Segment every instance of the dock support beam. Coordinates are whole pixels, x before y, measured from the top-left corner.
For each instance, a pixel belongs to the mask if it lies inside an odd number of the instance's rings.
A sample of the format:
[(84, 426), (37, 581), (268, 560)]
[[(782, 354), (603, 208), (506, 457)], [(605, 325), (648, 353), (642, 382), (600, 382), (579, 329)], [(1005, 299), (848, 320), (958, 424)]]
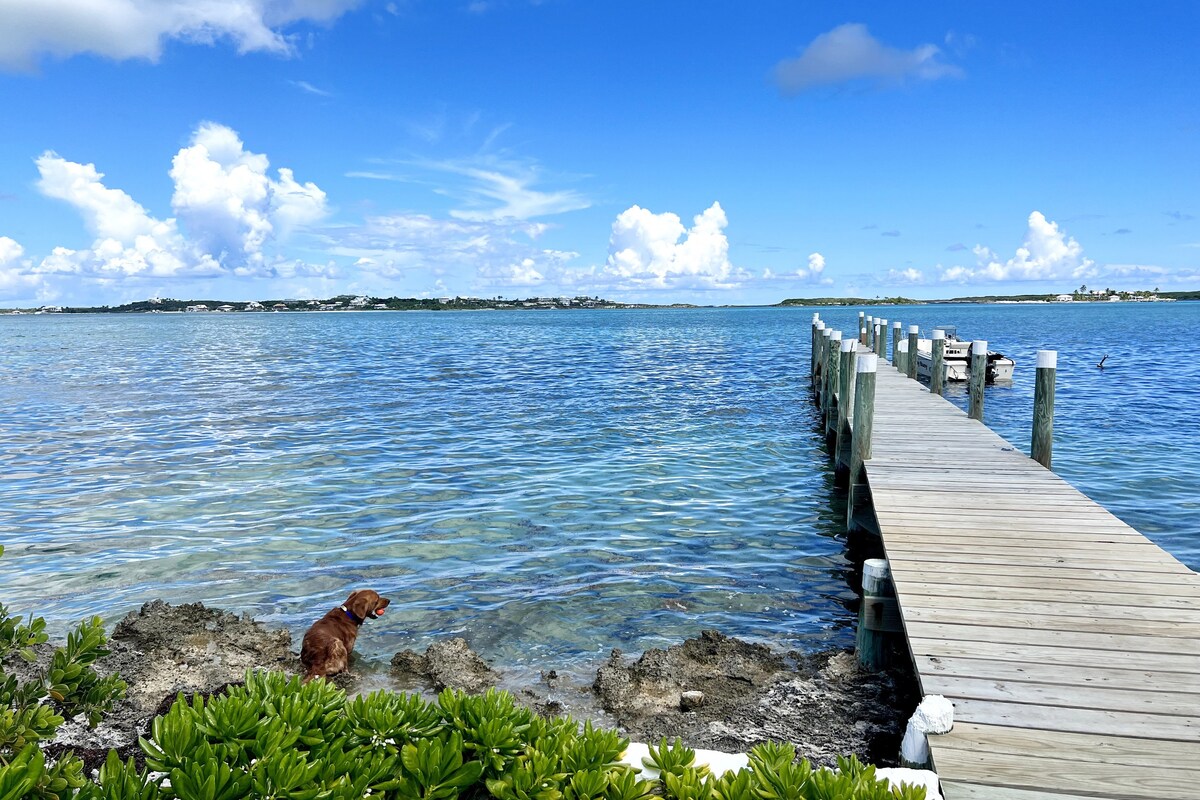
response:
[(983, 340), (974, 340), (971, 349), (969, 384), (969, 407), (968, 414), (969, 418), (982, 421), (984, 404), (984, 389), (986, 376), (988, 343)]
[(843, 332), (834, 330), (831, 335), (827, 347), (827, 358), (826, 401), (824, 411), (824, 435), (827, 448), (836, 441), (836, 428), (841, 404), (840, 383), (840, 351), (842, 346)]
[(909, 342), (905, 339), (900, 339), (895, 346), (894, 366), (901, 374), (906, 375), (908, 370), (909, 350)]
[(945, 360), (944, 356), (945, 342), (945, 331), (936, 328), (932, 333), (932, 352), (930, 386), (930, 392), (937, 395), (943, 395), (945, 380)]
[(897, 364), (898, 358), (897, 354), (901, 336), (902, 323), (899, 321), (894, 321), (892, 324), (892, 364)]
[(888, 666), (890, 649), (889, 644), (889, 635), (901, 632), (902, 627), (888, 561), (884, 559), (867, 559), (863, 565), (862, 583), (863, 594), (856, 637), (856, 654), (860, 663), (870, 669), (878, 671)]
[(834, 448), (835, 475), (842, 469), (848, 468), (849, 463), (850, 437), (856, 369), (856, 354), (859, 344), (859, 340), (846, 338), (842, 341), (840, 349), (838, 406), (837, 411), (838, 416), (836, 428)]
[(919, 325), (910, 325), (908, 331), (908, 349), (909, 357), (906, 367), (906, 373), (908, 378), (915, 380), (917, 376)]
[(1039, 350), (1037, 356), (1031, 448), (1031, 457), (1048, 469), (1052, 469), (1053, 425), (1057, 351)]
[(866, 508), (869, 502), (864, 463), (871, 458), (871, 443), (878, 356), (869, 352), (857, 359), (854, 398), (853, 425), (847, 504), (847, 529), (854, 530), (862, 526), (856, 519), (856, 514)]
[(888, 321), (885, 319), (880, 319), (876, 328), (875, 345), (874, 353), (882, 360), (886, 360), (886, 356), (888, 336)]

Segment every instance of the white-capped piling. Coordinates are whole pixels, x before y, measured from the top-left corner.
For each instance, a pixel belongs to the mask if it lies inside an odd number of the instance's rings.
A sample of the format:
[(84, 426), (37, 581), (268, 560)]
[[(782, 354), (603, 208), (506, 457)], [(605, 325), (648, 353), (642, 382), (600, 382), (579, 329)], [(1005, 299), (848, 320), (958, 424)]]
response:
[(820, 355), (823, 339), (823, 335), (826, 325), (823, 321), (818, 320), (814, 322), (813, 331), (812, 355), (813, 359), (812, 368), (812, 380), (815, 393), (818, 389), (819, 385), (817, 381), (820, 376), (821, 366)]
[(886, 349), (888, 334), (888, 321), (885, 319), (879, 319), (875, 328), (874, 351), (877, 356), (882, 360), (886, 360)]
[(816, 371), (817, 347), (817, 327), (820, 320), (820, 313), (814, 312), (811, 325), (811, 347), (810, 370), (810, 379), (815, 379)]
[(871, 442), (878, 356), (873, 353), (866, 353), (857, 358), (854, 396), (853, 429), (850, 458), (847, 510), (847, 528), (854, 529), (857, 525), (854, 512), (867, 504), (864, 463), (871, 458)]
[(897, 359), (898, 346), (901, 339), (901, 334), (902, 324), (899, 320), (892, 322), (892, 361), (895, 366)]
[(837, 410), (838, 414), (834, 446), (835, 464), (835, 475), (841, 465), (849, 465), (850, 435), (849, 426), (852, 420), (856, 367), (856, 355), (860, 343), (855, 339), (848, 338), (843, 340), (840, 347), (839, 386)]
[(866, 336), (861, 341), (869, 347), (873, 349), (873, 340), (872, 338), (874, 330), (874, 317), (871, 315), (867, 315), (865, 319), (865, 330)]
[(988, 342), (984, 340), (974, 340), (971, 346), (969, 385), (969, 401), (968, 416), (973, 419), (982, 421), (984, 404), (984, 388), (986, 380)]
[(1053, 422), (1057, 355), (1057, 351), (1047, 350), (1038, 350), (1037, 357), (1031, 448), (1031, 457), (1048, 469), (1052, 468)]
[(856, 654), (860, 663), (873, 670), (879, 670), (888, 666), (888, 636), (903, 631), (888, 561), (884, 559), (868, 559), (863, 563), (862, 586), (862, 599), (856, 636)]
[(944, 358), (945, 338), (945, 331), (936, 328), (932, 333), (931, 367), (930, 390), (933, 394), (942, 395), (944, 390), (945, 376), (945, 362)]
[(866, 344), (865, 334), (867, 327), (865, 312), (861, 311), (858, 314), (858, 340), (862, 343)]
[(909, 341), (902, 339), (895, 344), (896, 351), (894, 361), (895, 368), (902, 374), (907, 375), (909, 354)]
[(916, 379), (917, 375), (918, 349), (919, 325), (910, 325), (908, 331), (908, 349), (909, 357), (906, 366), (906, 375), (911, 379)]

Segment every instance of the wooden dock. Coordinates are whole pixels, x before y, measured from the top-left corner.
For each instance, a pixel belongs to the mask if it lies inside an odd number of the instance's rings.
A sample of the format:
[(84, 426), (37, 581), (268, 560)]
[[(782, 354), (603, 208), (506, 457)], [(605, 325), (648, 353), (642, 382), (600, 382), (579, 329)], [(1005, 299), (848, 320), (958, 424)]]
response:
[(887, 556), (909, 650), (924, 694), (942, 694), (955, 704), (953, 731), (928, 740), (946, 800), (1045, 800), (1075, 798), (1198, 800), (1200, 793), (1200, 576), (982, 424), (880, 360), (876, 377), (870, 458), (864, 462), (868, 499)]

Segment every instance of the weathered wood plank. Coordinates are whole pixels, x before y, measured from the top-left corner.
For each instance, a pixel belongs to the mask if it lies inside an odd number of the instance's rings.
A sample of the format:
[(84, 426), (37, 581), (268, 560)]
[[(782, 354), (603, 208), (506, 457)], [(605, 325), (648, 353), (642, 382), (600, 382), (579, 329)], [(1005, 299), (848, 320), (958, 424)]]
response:
[[(1077, 797), (1120, 798), (1144, 798), (1148, 800), (1196, 800), (1194, 772), (1184, 767), (1131, 767), (1127, 765), (1108, 765), (1092, 762), (1073, 762), (1051, 757), (1025, 756), (935, 748), (934, 753), (935, 766), (940, 773), (956, 774), (963, 773), (970, 774), (973, 783), (1004, 787), (1009, 789), (1069, 793)], [(945, 800), (960, 800), (957, 796), (948, 793)], [(974, 795), (981, 798), (996, 797), (985, 793)]]
[(1020, 603), (1027, 601), (1042, 603), (1068, 605), (1115, 605), (1127, 608), (1193, 611), (1197, 610), (1197, 598), (1185, 595), (1167, 594), (1152, 584), (1138, 584), (1145, 593), (1135, 593), (1119, 587), (1113, 592), (1111, 582), (1100, 581), (1084, 582), (1091, 589), (1045, 589), (1035, 582), (1033, 586), (980, 585), (968, 582), (922, 582), (915, 580), (905, 580), (905, 596), (928, 596), (932, 598), (957, 598)]
[[(944, 779), (940, 782), (944, 800), (1079, 800), (1084, 796), (1076, 793), (1067, 794), (1037, 790), (1017, 789), (1009, 787), (1002, 787), (957, 781), (948, 781)], [(1085, 796), (1103, 800), (1127, 800), (1112, 794), (1104, 795), (1090, 794)]]
[(1046, 632), (1055, 634), (1071, 632), (1129, 635), (1139, 637), (1161, 637), (1192, 640), (1200, 652), (1200, 627), (1192, 622), (1136, 619), (1113, 615), (1095, 617), (1011, 612), (1006, 613), (995, 609), (982, 610), (952, 608), (945, 605), (929, 606), (918, 603), (908, 603), (907, 596), (901, 606), (901, 612), (906, 625), (922, 622), (971, 626), (989, 626)]
[(1031, 645), (1113, 651), (1118, 653), (1137, 652), (1148, 654), (1200, 655), (1200, 631), (1195, 638), (1188, 638), (1065, 631), (1051, 631), (1021, 628), (933, 622), (908, 618), (901, 599), (906, 629), (910, 636), (926, 639), (940, 639), (945, 641), (1002, 643), (1011, 646)]
[(973, 658), (1010, 661), (1021, 663), (1033, 662), (1052, 665), (1075, 665), (1081, 667), (1111, 667), (1118, 663), (1129, 669), (1175, 672), (1187, 675), (1200, 674), (1200, 653), (1181, 655), (1133, 651), (1114, 654), (1112, 650), (1040, 644), (1036, 645), (1025, 644), (1015, 649), (1011, 643), (947, 639), (943, 637), (925, 638), (910, 631), (907, 636), (910, 650), (916, 657), (925, 656), (945, 661), (957, 658)]
[(1061, 602), (1046, 599), (1043, 592), (1033, 600), (1021, 600), (1014, 597), (1010, 589), (999, 600), (966, 596), (940, 586), (934, 593), (922, 593), (906, 585), (904, 594), (905, 600), (914, 610), (936, 608), (951, 611), (974, 611), (990, 613), (993, 617), (1041, 614), (1092, 620), (1108, 618), (1113, 619), (1182, 623), (1200, 631), (1200, 608), (1190, 604), (1179, 607), (1146, 607), (1132, 603), (1099, 603), (1076, 600)]
[(1006, 564), (1002, 562), (982, 564), (966, 558), (936, 561), (924, 559), (914, 560), (908, 556), (888, 551), (889, 561), (899, 562), (902, 568), (924, 572), (935, 571), (940, 568), (945, 573), (963, 572), (973, 567), (982, 583), (989, 583), (997, 576), (1035, 578), (1044, 580), (1051, 589), (1057, 579), (1122, 582), (1145, 582), (1167, 584), (1180, 587), (1180, 591), (1200, 589), (1200, 582), (1194, 573), (1173, 571), (1154, 573), (1102, 567), (1071, 566), (1067, 564)]
[(1197, 757), (1197, 746), (1193, 743), (1119, 736), (1108, 736), (985, 725), (957, 721), (951, 734), (931, 738), (939, 750), (943, 748), (970, 751), (980, 751), (1018, 755), (1029, 753), (1050, 753), (1065, 760), (1135, 766), (1153, 766), (1164, 763), (1175, 765), (1193, 763)]
[(1082, 666), (1071, 664), (1050, 664), (970, 658), (944, 658), (919, 654), (914, 657), (914, 664), (923, 676), (940, 676), (963, 677), (1005, 681), (1027, 681), (1039, 683), (1110, 687), (1145, 691), (1150, 693), (1165, 692), (1200, 695), (1200, 677), (1186, 672), (1166, 672), (1147, 669), (1142, 670), (1122, 668), (1123, 660), (1108, 667)]
[(1187, 717), (1194, 724), (1200, 716), (1200, 694), (1159, 691), (1138, 691), (1114, 687), (1110, 685), (1092, 686), (952, 676), (934, 672), (922, 675), (922, 688), (927, 693), (940, 694), (953, 699), (964, 699), (1061, 707), (1065, 715), (1072, 715), (1078, 709), (1141, 713), (1174, 717)]

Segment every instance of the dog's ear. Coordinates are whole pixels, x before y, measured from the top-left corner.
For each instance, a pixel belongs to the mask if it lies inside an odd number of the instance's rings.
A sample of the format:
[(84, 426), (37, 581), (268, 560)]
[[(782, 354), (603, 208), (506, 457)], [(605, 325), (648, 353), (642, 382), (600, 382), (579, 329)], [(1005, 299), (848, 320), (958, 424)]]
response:
[(372, 616), (376, 609), (376, 605), (379, 598), (378, 594), (371, 590), (357, 590), (351, 594), (347, 602), (347, 608), (358, 617), (361, 619), (366, 619)]

